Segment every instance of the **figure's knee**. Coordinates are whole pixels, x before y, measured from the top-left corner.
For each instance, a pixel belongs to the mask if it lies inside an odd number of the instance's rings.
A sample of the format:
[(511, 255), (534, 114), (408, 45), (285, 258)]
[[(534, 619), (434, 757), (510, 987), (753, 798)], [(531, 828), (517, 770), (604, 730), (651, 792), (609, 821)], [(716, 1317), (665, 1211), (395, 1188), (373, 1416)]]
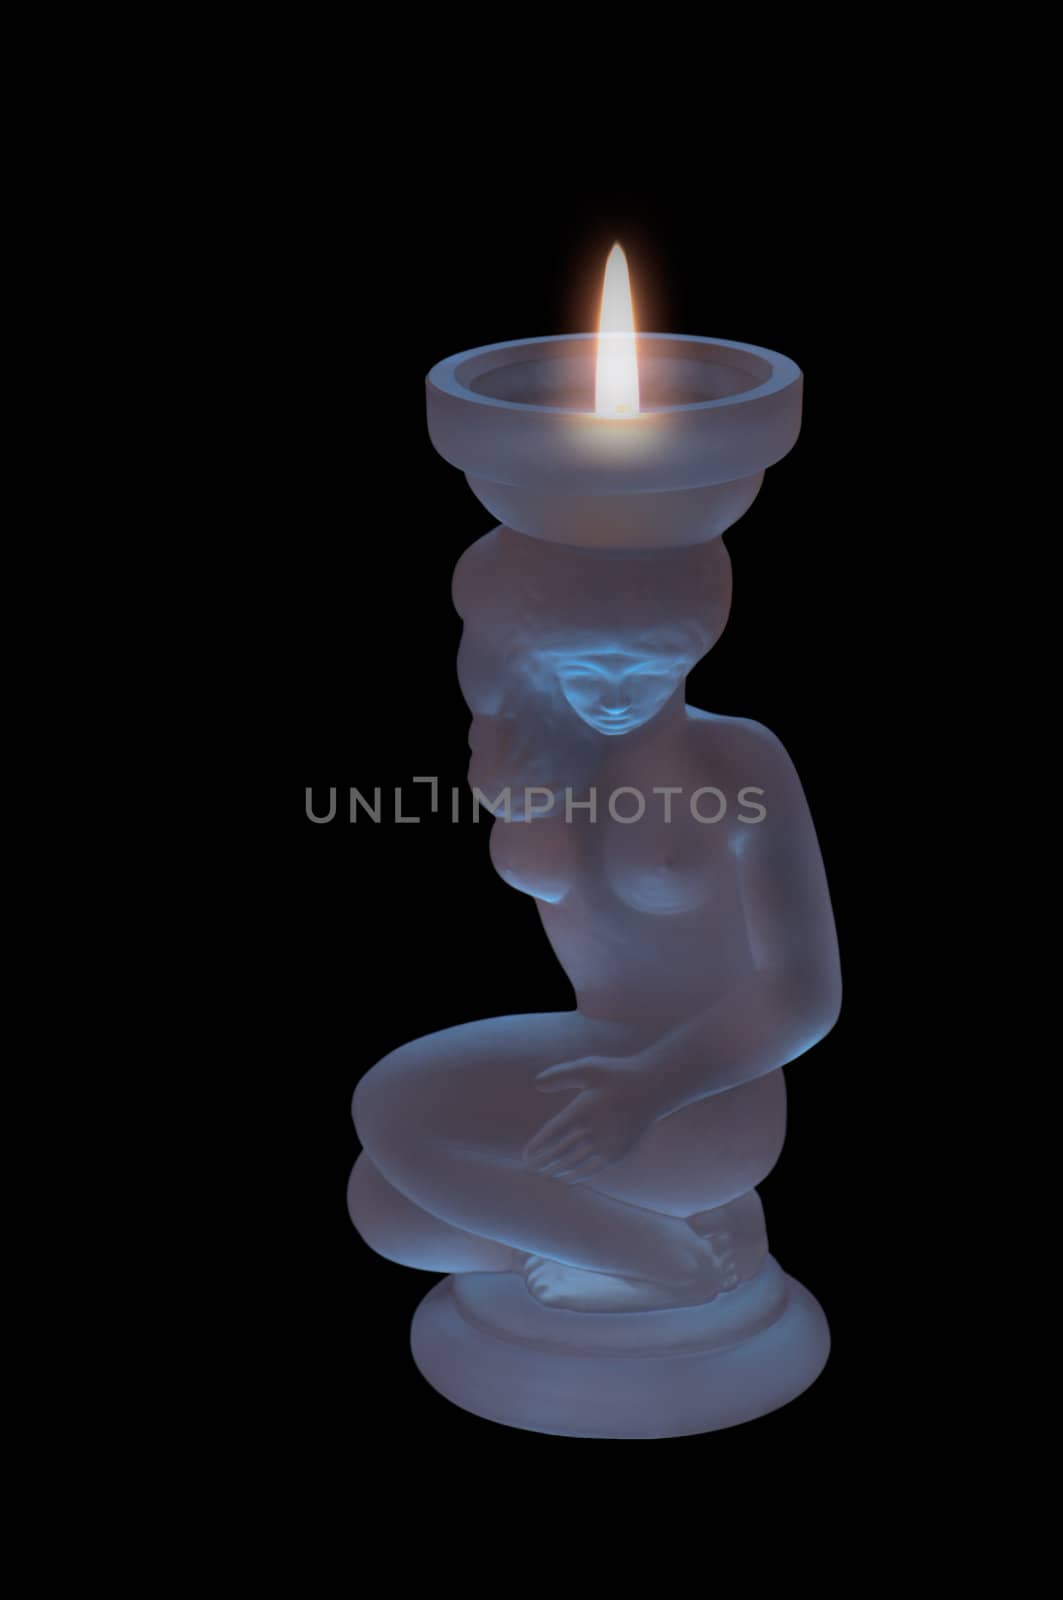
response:
[(405, 1188), (428, 1170), (449, 1169), (456, 1159), (475, 1152), (497, 1159), (517, 1158), (530, 1136), (552, 1111), (531, 1083), (538, 1061), (526, 1061), (526, 1047), (518, 1055), (511, 1036), (502, 1039), (498, 1028), (486, 1043), (484, 1034), (465, 1027), (447, 1030), (411, 1042), (390, 1053), (366, 1073), (355, 1090), (352, 1112), (359, 1139), (388, 1178)]
[(403, 1265), (419, 1267), (424, 1266), (422, 1240), (426, 1226), (431, 1229), (431, 1220), (411, 1201), (386, 1180), (368, 1153), (364, 1151), (357, 1159), (351, 1173), (347, 1190), (347, 1208), (353, 1225), (365, 1243), (379, 1255)]
[(404, 1076), (402, 1069), (402, 1050), (397, 1050), (384, 1057), (365, 1073), (355, 1088), (352, 1104), (352, 1117), (360, 1141), (365, 1148), (371, 1150), (380, 1147), (383, 1142), (390, 1142), (401, 1123), (400, 1106), (404, 1093)]
[(449, 1224), (417, 1205), (386, 1179), (368, 1153), (363, 1153), (356, 1162), (348, 1183), (347, 1201), (350, 1218), (364, 1242), (379, 1255), (402, 1265), (435, 1272), (515, 1271), (523, 1259), (522, 1254), (489, 1238), (477, 1236)]
[(352, 1116), (360, 1142), (384, 1171), (418, 1164), (440, 1118), (435, 1104), (440, 1086), (420, 1059), (414, 1045), (405, 1045), (384, 1057), (365, 1074), (356, 1087), (352, 1103)]
[(369, 1148), (372, 1133), (380, 1119), (382, 1093), (385, 1087), (377, 1078), (383, 1061), (364, 1074), (355, 1087), (351, 1109), (356, 1132), (363, 1147)]

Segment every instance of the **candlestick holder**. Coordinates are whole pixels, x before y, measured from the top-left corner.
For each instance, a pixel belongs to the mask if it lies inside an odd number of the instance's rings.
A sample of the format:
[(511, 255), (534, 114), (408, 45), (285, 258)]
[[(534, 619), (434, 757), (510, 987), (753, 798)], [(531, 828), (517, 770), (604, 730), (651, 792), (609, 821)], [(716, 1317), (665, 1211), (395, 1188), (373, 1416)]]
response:
[(455, 571), (453, 597), (464, 624), (457, 671), (472, 717), (469, 784), (494, 817), (489, 853), (503, 879), (536, 899), (544, 930), (575, 991), (575, 1010), (492, 1018), (442, 1030), (397, 1048), (364, 1075), (353, 1101), (362, 1152), (351, 1176), (348, 1207), (364, 1240), (388, 1258), (449, 1276), (428, 1293), (413, 1320), (412, 1354), (426, 1380), (460, 1407), (501, 1423), (560, 1436), (668, 1438), (731, 1426), (782, 1406), (816, 1379), (830, 1344), (822, 1309), (770, 1256), (757, 1186), (777, 1161), (786, 1129), (783, 1067), (818, 1042), (839, 1014), (840, 980), (833, 919), (819, 849), (798, 778), (780, 742), (760, 724), (687, 706), (685, 676), (721, 634), (730, 604), (730, 564), (720, 536), (752, 504), (767, 468), (791, 449), (800, 425), (801, 373), (786, 357), (753, 346), (673, 335), (639, 335), (640, 412), (624, 418), (593, 413), (596, 335), (497, 344), (442, 361), (427, 376), (429, 436), (501, 524), (466, 550)]

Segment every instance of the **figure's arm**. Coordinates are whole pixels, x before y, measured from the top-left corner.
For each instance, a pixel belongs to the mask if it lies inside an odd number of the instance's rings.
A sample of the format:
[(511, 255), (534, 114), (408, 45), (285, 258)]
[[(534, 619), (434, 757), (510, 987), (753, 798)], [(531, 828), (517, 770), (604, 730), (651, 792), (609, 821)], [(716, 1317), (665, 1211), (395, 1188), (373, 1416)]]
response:
[(532, 1139), (524, 1155), (534, 1169), (568, 1182), (582, 1181), (621, 1159), (655, 1122), (689, 1104), (776, 1070), (809, 1049), (832, 1028), (840, 1008), (841, 985), (835, 929), (823, 865), (807, 804), (794, 768), (777, 738), (755, 723), (732, 723), (735, 787), (759, 786), (766, 815), (760, 823), (734, 823), (730, 844), (743, 907), (746, 976), (699, 1015), (659, 1037), (651, 1046), (630, 1057), (589, 1057), (554, 1065), (536, 1075), (536, 1086), (543, 1091), (576, 1094)]
[(747, 978), (694, 1019), (668, 1033), (631, 1061), (649, 1094), (658, 1117), (779, 1068), (807, 1050), (831, 1029), (840, 1010), (841, 984), (836, 935), (823, 864), (808, 807), (794, 767), (778, 739), (757, 724), (743, 723), (735, 770), (739, 783), (762, 787), (766, 816), (758, 823), (733, 825), (731, 847), (740, 887), (751, 966)]

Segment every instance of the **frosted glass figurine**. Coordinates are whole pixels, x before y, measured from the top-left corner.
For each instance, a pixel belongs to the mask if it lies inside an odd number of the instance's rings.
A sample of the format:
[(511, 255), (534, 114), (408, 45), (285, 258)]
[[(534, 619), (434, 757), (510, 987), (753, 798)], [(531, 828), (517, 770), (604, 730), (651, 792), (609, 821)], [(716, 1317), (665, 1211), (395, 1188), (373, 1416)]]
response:
[(457, 671), (472, 717), (470, 783), (496, 817), (489, 840), (494, 869), (518, 891), (535, 897), (545, 933), (575, 990), (576, 1009), (473, 1021), (403, 1045), (374, 1066), (356, 1087), (353, 1116), (363, 1149), (350, 1179), (349, 1211), (364, 1240), (385, 1257), (449, 1277), (429, 1291), (413, 1322), (413, 1356), (428, 1382), (461, 1407), (502, 1423), (557, 1435), (625, 1438), (667, 1437), (722, 1428), (774, 1410), (808, 1386), (822, 1369), (830, 1342), (820, 1306), (770, 1257), (757, 1185), (776, 1163), (786, 1131), (783, 1068), (822, 1038), (838, 1016), (841, 986), (833, 919), (819, 848), (798, 778), (780, 741), (760, 724), (687, 706), (685, 676), (721, 635), (730, 605), (730, 562), (719, 535), (752, 503), (766, 468), (793, 444), (800, 418), (800, 373), (784, 356), (719, 341), (640, 335), (643, 412), (625, 420), (593, 416), (594, 336), (493, 346), (444, 361), (427, 378), (432, 441), (504, 523), (473, 544), (458, 563), (452, 592), (464, 626)]

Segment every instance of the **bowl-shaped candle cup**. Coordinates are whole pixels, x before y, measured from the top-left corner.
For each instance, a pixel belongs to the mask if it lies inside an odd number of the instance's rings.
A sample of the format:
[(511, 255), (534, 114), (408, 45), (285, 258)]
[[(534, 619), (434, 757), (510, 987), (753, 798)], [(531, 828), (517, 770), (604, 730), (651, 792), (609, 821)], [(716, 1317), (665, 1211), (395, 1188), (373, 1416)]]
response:
[(765, 469), (783, 457), (794, 444), (800, 427), (802, 375), (786, 356), (754, 346), (684, 335), (637, 334), (640, 410), (632, 416), (598, 415), (594, 410), (598, 333), (506, 342), (464, 352), (435, 364), (426, 378), (428, 430), (436, 451), (464, 472), (475, 495), (505, 526), (536, 538), (574, 545), (621, 548), (667, 547), (702, 543), (722, 533), (746, 511), (759, 490)]

